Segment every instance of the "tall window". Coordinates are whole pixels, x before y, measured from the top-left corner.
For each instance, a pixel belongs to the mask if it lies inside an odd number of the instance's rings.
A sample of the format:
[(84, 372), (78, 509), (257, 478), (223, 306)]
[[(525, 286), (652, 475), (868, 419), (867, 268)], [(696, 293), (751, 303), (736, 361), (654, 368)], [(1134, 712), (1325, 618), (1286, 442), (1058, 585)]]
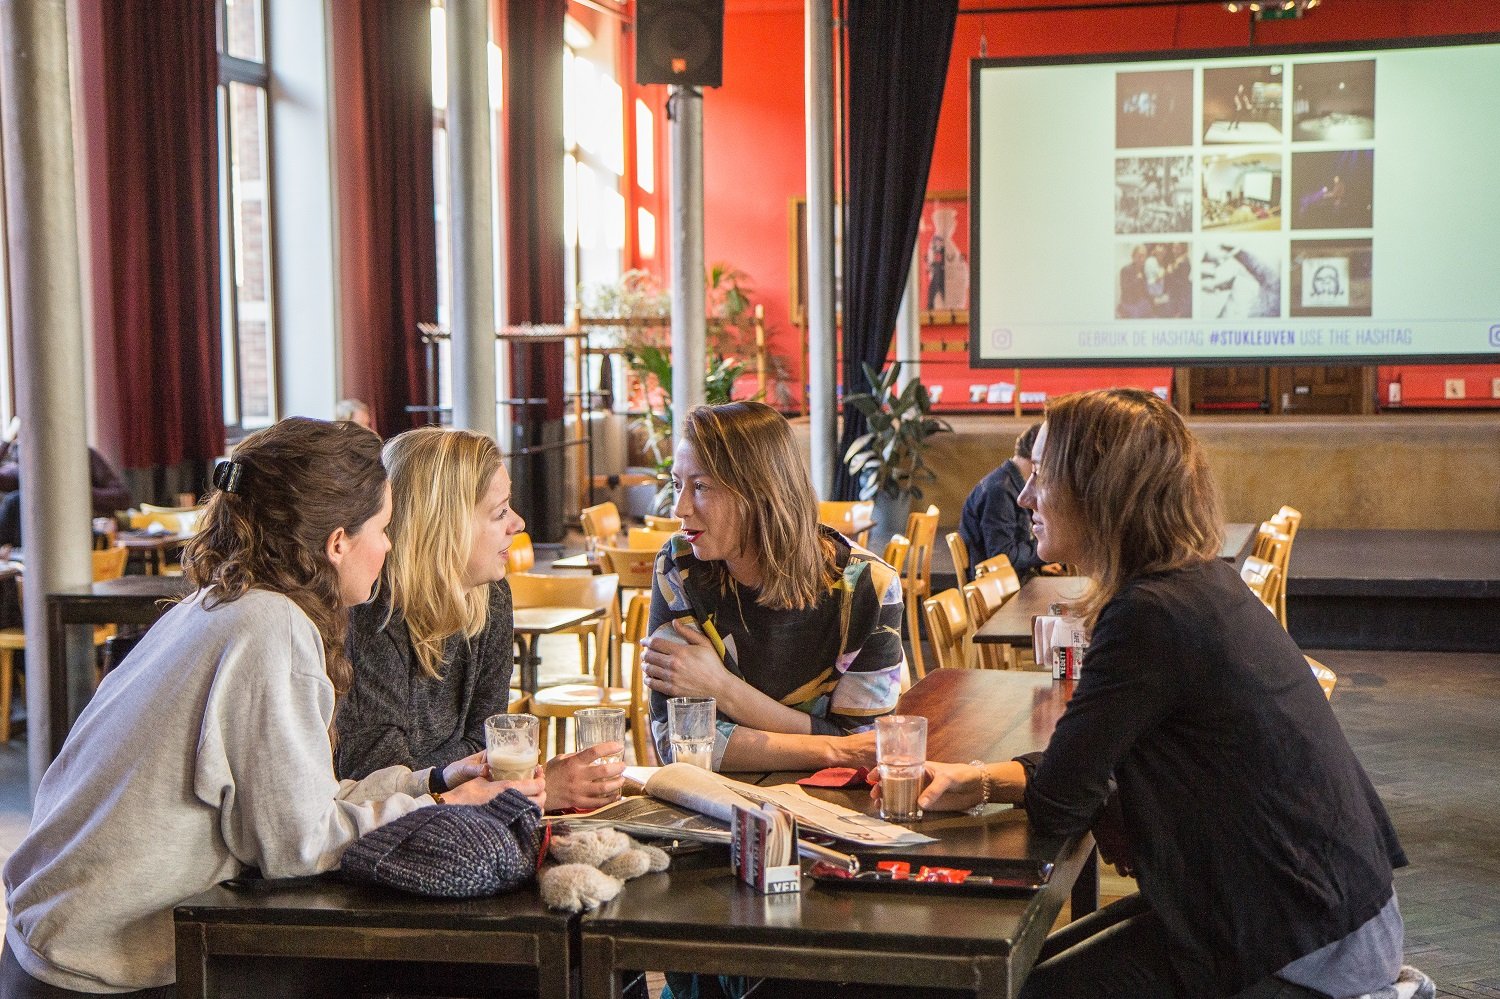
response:
[(564, 30), (564, 230), (566, 245), (568, 304), (594, 286), (613, 283), (621, 277), (625, 239), (625, 200), (621, 190), (625, 169), (625, 106), (623, 90), (616, 78), (616, 53), (612, 37), (597, 37), (570, 16)]
[(268, 70), (265, 45), (265, 0), (218, 0), (219, 87), (218, 96), (220, 195), (222, 346), (225, 423), (231, 429), (249, 430), (271, 424), (276, 414), (274, 301), (268, 151)]

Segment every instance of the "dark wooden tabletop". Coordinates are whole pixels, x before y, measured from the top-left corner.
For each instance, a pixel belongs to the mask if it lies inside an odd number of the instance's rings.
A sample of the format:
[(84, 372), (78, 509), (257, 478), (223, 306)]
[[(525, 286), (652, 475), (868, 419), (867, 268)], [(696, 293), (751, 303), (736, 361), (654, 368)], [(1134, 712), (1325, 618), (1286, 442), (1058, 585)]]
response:
[(1019, 592), (1007, 601), (975, 632), (974, 641), (1030, 647), (1032, 643), (1032, 617), (1050, 613), (1053, 603), (1073, 601), (1082, 596), (1087, 585), (1086, 577), (1062, 576), (1035, 576), (1023, 583)]

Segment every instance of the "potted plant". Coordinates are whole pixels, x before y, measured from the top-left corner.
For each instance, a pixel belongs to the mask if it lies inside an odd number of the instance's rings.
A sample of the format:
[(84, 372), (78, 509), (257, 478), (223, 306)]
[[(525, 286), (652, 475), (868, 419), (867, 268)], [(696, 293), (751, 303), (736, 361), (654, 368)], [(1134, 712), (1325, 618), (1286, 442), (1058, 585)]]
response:
[(932, 400), (925, 386), (915, 378), (898, 391), (899, 365), (893, 365), (878, 373), (867, 364), (862, 366), (872, 391), (853, 395), (845, 399), (867, 419), (869, 430), (850, 445), (844, 463), (858, 483), (858, 498), (875, 501), (876, 534), (885, 538), (903, 529), (913, 501), (922, 499), (922, 483), (937, 480), (925, 461), (931, 435), (952, 429), (948, 422), (932, 414)]

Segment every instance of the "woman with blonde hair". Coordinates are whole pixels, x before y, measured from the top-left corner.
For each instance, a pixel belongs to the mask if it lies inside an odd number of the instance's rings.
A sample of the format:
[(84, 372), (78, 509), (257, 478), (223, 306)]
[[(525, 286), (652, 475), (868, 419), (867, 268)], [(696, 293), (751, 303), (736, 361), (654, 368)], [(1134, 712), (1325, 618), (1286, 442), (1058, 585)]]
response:
[[(215, 472), (213, 493), (183, 563), (195, 591), (154, 624), (131, 654), (105, 678), (38, 787), (30, 832), (4, 867), (9, 918), (0, 970), (0, 995), (21, 998), (106, 993), (167, 996), (175, 977), (173, 907), (217, 883), (255, 867), (268, 879), (310, 875), (337, 867), (345, 848), (364, 832), (438, 799), (428, 796), (429, 773), (393, 766), (355, 781), (335, 779), (329, 738), (336, 696), (349, 686), (350, 670), (342, 649), (349, 607), (368, 599), (386, 556), (390, 495), (376, 437), (350, 424), (293, 418), (248, 436)], [(437, 762), (453, 803), (483, 804), (503, 787), (482, 779), (482, 759)]]
[(1385, 811), (1296, 644), (1218, 554), (1222, 533), (1215, 486), (1202, 449), (1173, 408), (1147, 391), (1118, 389), (1069, 395), (1051, 402), (1033, 450), (1035, 469), (1022, 493), (1043, 559), (1080, 566), (1093, 586), (1075, 609), (1093, 629), (1080, 679), (1044, 753), (984, 766), (928, 763), (930, 783), (919, 799), (925, 809), (965, 809), (994, 800), (1022, 804), (1033, 827), (1046, 835), (1075, 836), (1095, 825), (1103, 856), (1139, 878), (1140, 892), (1069, 926), (1047, 942), (1022, 997), (1344, 997), (1374, 992), (1396, 981), (1402, 957), (1402, 924), (1391, 873), (1406, 861)]
[(642, 658), (651, 697), (652, 730), (662, 760), (670, 761), (665, 701), (672, 696), (714, 696), (719, 714), (712, 764), (714, 770), (800, 769), (871, 763), (873, 719), (894, 710), (905, 662), (900, 629), (902, 602), (899, 576), (875, 556), (818, 524), (816, 499), (786, 419), (769, 407), (753, 401), (693, 409), (673, 458), (672, 477), (677, 496), (674, 511), (684, 527), (658, 555), (650, 618), (651, 637)]
[[(511, 593), (505, 578), (511, 541), (526, 525), (511, 505), (511, 484), (498, 447), (490, 437), (475, 432), (432, 427), (405, 432), (385, 444), (384, 459), (392, 484), (391, 550), (376, 599), (352, 611), (348, 648), (355, 669), (354, 684), (338, 713), (337, 769), (344, 776), (356, 776), (396, 764), (420, 768), (436, 761), (485, 749), (484, 719), (506, 712), (513, 662)], [(619, 796), (623, 764), (592, 764), (597, 757), (624, 751), (614, 743), (548, 761), (545, 774), (546, 802), (552, 807), (598, 807)], [(538, 778), (517, 784), (526, 795), (540, 798), (544, 781)], [(434, 770), (432, 791), (441, 792), (442, 773)]]

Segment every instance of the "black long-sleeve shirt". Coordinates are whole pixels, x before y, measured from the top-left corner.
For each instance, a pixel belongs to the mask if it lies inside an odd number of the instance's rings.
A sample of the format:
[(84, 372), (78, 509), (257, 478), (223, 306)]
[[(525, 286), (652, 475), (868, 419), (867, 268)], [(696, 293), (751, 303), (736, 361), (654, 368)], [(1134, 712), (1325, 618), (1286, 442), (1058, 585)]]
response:
[(358, 779), (384, 767), (399, 764), (416, 769), (440, 767), (485, 748), (484, 720), (506, 710), (513, 663), (513, 612), (509, 582), (490, 584), (487, 626), (470, 641), (460, 634), (450, 637), (444, 645), (440, 680), (423, 673), (416, 659), (407, 627), (399, 611), (387, 622), (388, 602), (382, 598), (351, 609), (346, 649), (354, 668), (354, 683), (340, 703), (336, 717), (337, 743), (334, 766), (340, 778)]
[(1019, 506), (1017, 501), (1025, 482), (1014, 462), (1008, 460), (977, 483), (967, 498), (961, 512), (960, 531), (973, 564), (1000, 554), (1005, 554), (1018, 574), (1025, 575), (1040, 568), (1043, 562), (1037, 552), (1037, 543), (1032, 533), (1031, 512)]
[(1066, 835), (1088, 828), (1115, 777), (1142, 891), (1173, 937), (1175, 966), (1189, 995), (1229, 995), (1353, 931), (1379, 912), (1392, 893), (1392, 869), (1407, 863), (1386, 813), (1297, 646), (1225, 562), (1214, 560), (1188, 568), (1149, 575), (1130, 582), (1100, 613), (1077, 687), (1045, 752), (1029, 764), (1024, 804), (1035, 827)]

